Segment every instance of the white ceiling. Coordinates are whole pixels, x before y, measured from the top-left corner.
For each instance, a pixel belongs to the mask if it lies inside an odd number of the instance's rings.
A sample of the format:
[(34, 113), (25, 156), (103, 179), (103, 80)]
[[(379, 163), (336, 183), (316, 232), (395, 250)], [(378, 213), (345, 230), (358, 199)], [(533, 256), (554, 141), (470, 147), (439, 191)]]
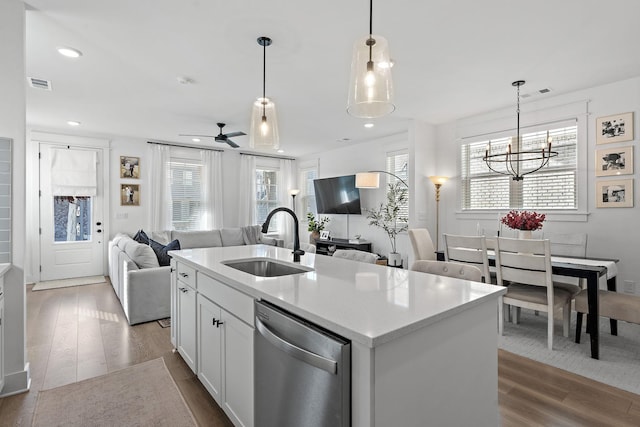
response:
[[(225, 131), (249, 131), (251, 104), (262, 92), (262, 50), (255, 38), (264, 35), (273, 38), (273, 45), (267, 48), (267, 93), (277, 104), (282, 148), (287, 155), (299, 156), (402, 132), (411, 118), (437, 124), (515, 104), (514, 80), (526, 79), (522, 94), (549, 87), (552, 96), (640, 75), (640, 56), (638, 52), (640, 4), (637, 0), (430, 0), (374, 1), (374, 33), (387, 37), (396, 66), (393, 70), (397, 109), (389, 116), (376, 120), (374, 129), (364, 129), (364, 120), (347, 116), (346, 109), (352, 42), (368, 32), (368, 2), (364, 0), (326, 0), (313, 3), (299, 0), (120, 0), (98, 1), (76, 0), (27, 0), (27, 76), (51, 80), (53, 92), (27, 88), (27, 124), (40, 128), (70, 131), (65, 122), (75, 119), (83, 124), (74, 133), (116, 135), (194, 144), (180, 133), (217, 134), (216, 121), (228, 123)], [(56, 53), (58, 46), (71, 46), (84, 52), (82, 58), (71, 60)], [(248, 149), (248, 136), (234, 138), (242, 149)], [(194, 80), (189, 86), (178, 82), (179, 75)], [(211, 140), (202, 143), (223, 147)]]

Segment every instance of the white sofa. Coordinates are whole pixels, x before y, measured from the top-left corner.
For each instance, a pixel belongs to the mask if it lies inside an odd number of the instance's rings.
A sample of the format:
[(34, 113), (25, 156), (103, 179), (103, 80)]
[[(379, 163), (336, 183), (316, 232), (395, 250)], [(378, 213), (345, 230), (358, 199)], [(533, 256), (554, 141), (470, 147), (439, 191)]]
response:
[[(120, 302), (130, 325), (170, 317), (170, 266), (160, 266), (154, 250), (148, 245), (137, 242), (127, 235), (118, 234), (108, 244), (108, 258), (110, 281)], [(259, 225), (239, 228), (231, 228), (216, 230), (188, 231), (169, 231), (151, 232), (148, 237), (164, 245), (174, 240), (178, 240), (182, 249), (225, 246), (233, 246), (249, 244), (266, 244), (282, 246), (282, 241), (264, 236), (259, 232)]]

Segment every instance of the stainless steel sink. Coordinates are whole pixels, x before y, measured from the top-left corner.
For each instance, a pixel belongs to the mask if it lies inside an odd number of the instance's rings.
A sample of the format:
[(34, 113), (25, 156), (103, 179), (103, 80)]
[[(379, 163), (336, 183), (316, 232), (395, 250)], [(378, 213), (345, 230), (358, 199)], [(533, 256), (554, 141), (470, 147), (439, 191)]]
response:
[(264, 277), (274, 277), (306, 273), (314, 270), (311, 268), (290, 264), (268, 258), (252, 258), (250, 259), (242, 259), (226, 261), (223, 261), (222, 264), (255, 276)]

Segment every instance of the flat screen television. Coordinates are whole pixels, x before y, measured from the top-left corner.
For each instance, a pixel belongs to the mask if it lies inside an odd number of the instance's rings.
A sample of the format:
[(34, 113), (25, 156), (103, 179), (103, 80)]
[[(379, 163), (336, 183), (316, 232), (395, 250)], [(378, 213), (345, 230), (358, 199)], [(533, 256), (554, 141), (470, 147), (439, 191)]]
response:
[(343, 176), (319, 179), (314, 180), (315, 195), (318, 214), (361, 214), (360, 194), (359, 190), (355, 185), (355, 175)]

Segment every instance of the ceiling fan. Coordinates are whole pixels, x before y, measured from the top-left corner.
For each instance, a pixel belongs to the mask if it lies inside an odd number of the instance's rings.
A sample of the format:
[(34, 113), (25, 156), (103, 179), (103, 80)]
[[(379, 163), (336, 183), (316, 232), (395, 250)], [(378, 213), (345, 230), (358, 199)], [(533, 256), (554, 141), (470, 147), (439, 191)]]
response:
[(230, 139), (229, 138), (246, 135), (245, 133), (240, 131), (238, 132), (223, 133), (222, 130), (226, 123), (216, 123), (220, 130), (218, 135), (214, 136), (215, 135), (199, 135), (185, 134), (181, 134), (178, 136), (201, 137), (213, 137), (216, 142), (223, 142), (229, 145), (234, 148), (238, 148), (240, 146)]

